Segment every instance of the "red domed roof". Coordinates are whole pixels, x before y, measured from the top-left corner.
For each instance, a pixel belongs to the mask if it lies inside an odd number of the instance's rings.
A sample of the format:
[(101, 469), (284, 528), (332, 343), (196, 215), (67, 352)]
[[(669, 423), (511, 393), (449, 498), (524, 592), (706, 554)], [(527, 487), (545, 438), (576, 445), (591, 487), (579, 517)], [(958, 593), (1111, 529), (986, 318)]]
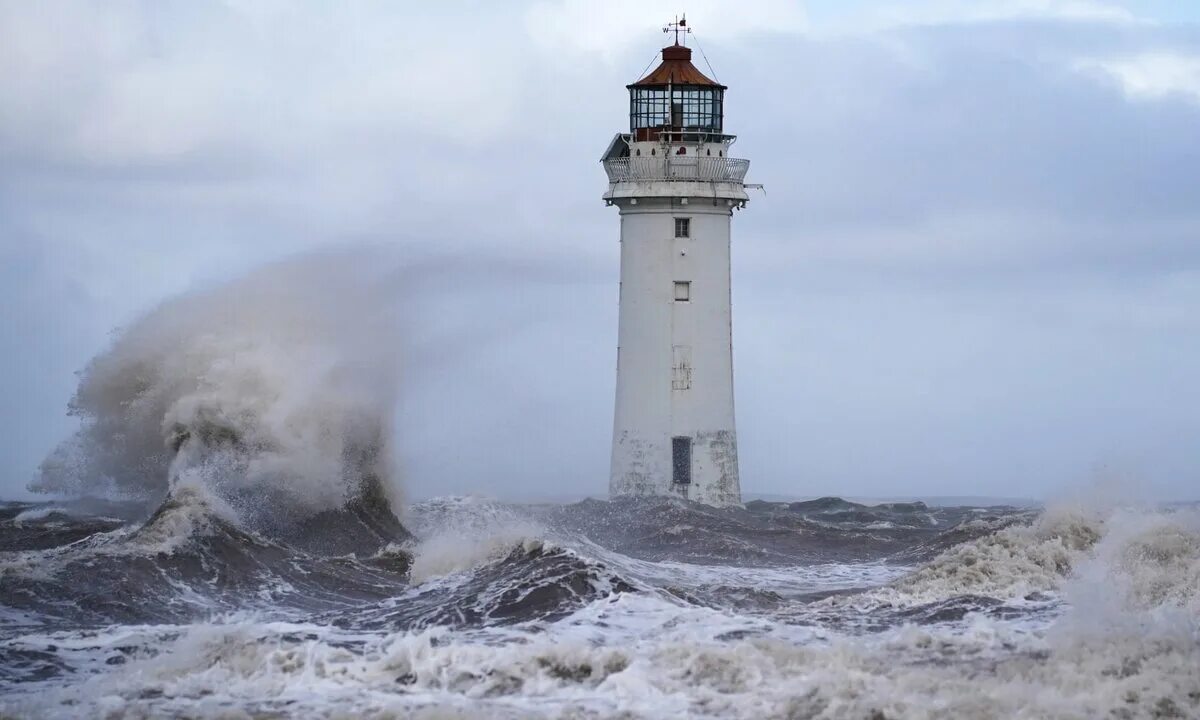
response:
[(662, 61), (660, 65), (644, 77), (627, 87), (665, 86), (669, 84), (680, 85), (692, 85), (711, 86), (724, 89), (725, 87), (707, 77), (694, 66), (691, 61), (692, 49), (681, 45), (674, 45), (662, 49)]

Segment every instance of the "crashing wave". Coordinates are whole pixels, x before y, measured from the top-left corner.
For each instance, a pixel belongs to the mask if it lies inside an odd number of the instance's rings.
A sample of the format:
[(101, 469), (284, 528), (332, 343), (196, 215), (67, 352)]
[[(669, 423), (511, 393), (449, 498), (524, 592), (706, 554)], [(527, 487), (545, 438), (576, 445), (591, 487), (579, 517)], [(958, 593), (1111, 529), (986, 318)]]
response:
[[(180, 487), (203, 486), (246, 526), (269, 534), (303, 538), (332, 523), (311, 520), (314, 516), (351, 509), (382, 538), (400, 525), (381, 508), (392, 503), (396, 490), (392, 443), (398, 365), (395, 316), (385, 263), (372, 253), (325, 254), (276, 264), (229, 283), (167, 301), (115, 336), (111, 346), (85, 367), (69, 410), (82, 421), (79, 430), (51, 454), (31, 488), (41, 492), (133, 497), (154, 508)], [(353, 544), (328, 541), (334, 551)]]
[(1200, 617), (1200, 512), (1121, 509), (1104, 511), (1072, 508), (1050, 508), (1029, 523), (1013, 525), (953, 546), (893, 583), (860, 594), (826, 598), (821, 604), (827, 607), (851, 606), (863, 609), (898, 608), (901, 618), (960, 619), (967, 611), (998, 607), (1011, 601), (1055, 602), (1055, 597), (1072, 604), (1095, 605), (1100, 598), (1113, 616), (1132, 610), (1183, 608)]
[(1098, 541), (1104, 532), (1103, 518), (1078, 510), (1060, 511), (1051, 509), (1039, 516), (1032, 524), (1011, 526), (969, 542), (954, 546), (891, 587), (909, 603), (928, 602), (957, 595), (975, 594), (1007, 598), (1056, 589), (1071, 570), (1075, 561)]

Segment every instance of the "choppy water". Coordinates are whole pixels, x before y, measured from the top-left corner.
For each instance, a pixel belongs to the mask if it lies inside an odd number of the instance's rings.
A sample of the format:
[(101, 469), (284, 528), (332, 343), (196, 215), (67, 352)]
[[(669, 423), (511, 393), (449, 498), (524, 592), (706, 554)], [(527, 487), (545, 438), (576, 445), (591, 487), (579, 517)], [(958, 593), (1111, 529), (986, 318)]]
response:
[(664, 500), (585, 502), (564, 506), (516, 506), (460, 497), (435, 500), (409, 507), (402, 518), (414, 536), (389, 519), (386, 507), (359, 504), (308, 526), (304, 543), (248, 531), (201, 492), (182, 490), (147, 521), (120, 519), (129, 507), (8, 503), (0, 511), (0, 709), (16, 717), (768, 717), (815, 718), (1200, 717), (1200, 512), (1197, 508), (1025, 511), (1012, 508), (928, 508), (919, 504), (866, 507), (835, 500), (790, 505), (753, 503), (745, 510), (720, 510)]

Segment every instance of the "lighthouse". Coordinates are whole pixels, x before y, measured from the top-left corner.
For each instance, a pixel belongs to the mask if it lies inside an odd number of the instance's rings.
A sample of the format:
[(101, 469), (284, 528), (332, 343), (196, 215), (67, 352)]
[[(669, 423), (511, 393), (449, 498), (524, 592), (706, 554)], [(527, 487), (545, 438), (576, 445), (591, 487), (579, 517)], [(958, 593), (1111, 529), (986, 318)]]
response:
[(745, 207), (748, 198), (744, 181), (750, 161), (729, 156), (736, 137), (725, 133), (723, 119), (726, 88), (693, 66), (685, 19), (667, 27), (675, 32), (675, 43), (663, 49), (659, 65), (629, 86), (629, 131), (615, 135), (601, 159), (610, 183), (603, 199), (620, 213), (620, 272), (617, 377), (610, 478), (611, 496), (674, 496), (714, 506), (737, 505), (741, 503), (734, 407), (731, 294), (731, 222), (734, 211)]

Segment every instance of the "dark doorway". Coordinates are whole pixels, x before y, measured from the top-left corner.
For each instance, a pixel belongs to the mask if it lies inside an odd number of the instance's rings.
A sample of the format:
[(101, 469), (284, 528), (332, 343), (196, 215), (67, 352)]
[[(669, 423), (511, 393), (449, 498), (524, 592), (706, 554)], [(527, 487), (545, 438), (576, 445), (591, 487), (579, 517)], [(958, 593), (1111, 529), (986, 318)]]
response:
[(691, 461), (692, 439), (688, 437), (672, 437), (673, 484), (691, 484)]

